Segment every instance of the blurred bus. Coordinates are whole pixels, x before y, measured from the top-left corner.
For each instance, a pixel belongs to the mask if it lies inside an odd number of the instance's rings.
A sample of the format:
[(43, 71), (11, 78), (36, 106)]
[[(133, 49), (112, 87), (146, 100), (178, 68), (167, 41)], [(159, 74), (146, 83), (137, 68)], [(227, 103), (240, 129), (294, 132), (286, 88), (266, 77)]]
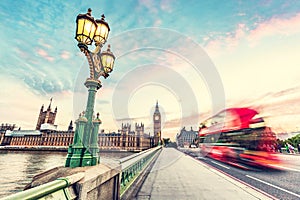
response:
[(208, 156), (214, 159), (234, 165), (243, 166), (239, 164), (245, 164), (254, 166), (273, 167), (281, 163), (281, 162), (277, 154), (277, 143), (275, 134), (270, 127), (266, 126), (263, 118), (259, 116), (259, 114), (256, 110), (249, 108), (228, 108), (209, 118), (200, 124), (199, 131), (198, 145), (203, 155)]

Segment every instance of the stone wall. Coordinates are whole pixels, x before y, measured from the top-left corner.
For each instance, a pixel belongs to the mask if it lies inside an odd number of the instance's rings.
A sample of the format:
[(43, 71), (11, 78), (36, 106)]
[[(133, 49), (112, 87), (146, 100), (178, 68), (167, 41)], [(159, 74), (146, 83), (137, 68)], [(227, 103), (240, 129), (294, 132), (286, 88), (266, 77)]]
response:
[(82, 172), (84, 173), (84, 177), (79, 181), (73, 184), (74, 192), (77, 197), (76, 199), (89, 200), (106, 200), (110, 199), (115, 200), (119, 199), (120, 193), (119, 195), (120, 181), (119, 179), (121, 171), (121, 166), (118, 164), (100, 164), (96, 166), (86, 167), (71, 168), (63, 167), (57, 167), (44, 172), (34, 177), (31, 183), (27, 185), (25, 189), (29, 189), (55, 180), (62, 177), (66, 177)]

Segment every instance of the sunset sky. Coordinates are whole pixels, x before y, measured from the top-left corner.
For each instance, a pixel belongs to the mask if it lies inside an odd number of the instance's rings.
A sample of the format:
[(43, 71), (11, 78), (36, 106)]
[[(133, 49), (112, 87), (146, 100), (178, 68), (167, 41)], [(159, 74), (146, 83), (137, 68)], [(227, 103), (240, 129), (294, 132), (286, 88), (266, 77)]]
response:
[(75, 121), (79, 114), (86, 108), (87, 90), (83, 84), (89, 73), (87, 60), (77, 47), (77, 42), (74, 38), (75, 34), (75, 18), (80, 13), (86, 13), (88, 8), (92, 8), (92, 15), (97, 19), (104, 13), (111, 29), (107, 44), (111, 44), (111, 49), (117, 58), (114, 70), (107, 79), (100, 78), (103, 86), (97, 93), (95, 112), (99, 112), (102, 122), (101, 128), (107, 132), (119, 129), (122, 123), (145, 123), (146, 133), (153, 131), (152, 116), (156, 102), (158, 100), (163, 119), (163, 137), (169, 137), (173, 139), (182, 127), (197, 129), (201, 121), (225, 107), (255, 107), (276, 133), (300, 130), (300, 0), (255, 0), (251, 1), (235, 0), (195, 0), (191, 1), (175, 0), (154, 1), (150, 0), (107, 1), (93, 0), (85, 1), (75, 0), (71, 1), (27, 0), (20, 1), (0, 0), (0, 38), (1, 42), (0, 55), (1, 84), (0, 113), (0, 123), (16, 124), (24, 129), (35, 129), (39, 110), (42, 104), (48, 107), (49, 101), (53, 96), (52, 108), (58, 107), (56, 122), (59, 130), (65, 130), (71, 120)]

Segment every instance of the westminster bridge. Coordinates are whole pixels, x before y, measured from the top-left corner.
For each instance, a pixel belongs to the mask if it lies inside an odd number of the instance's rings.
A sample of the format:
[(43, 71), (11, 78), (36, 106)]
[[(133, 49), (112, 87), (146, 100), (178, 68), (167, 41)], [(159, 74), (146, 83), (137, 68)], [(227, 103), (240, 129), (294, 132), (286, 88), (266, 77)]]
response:
[(200, 159), (181, 152), (174, 148), (164, 148), (160, 146), (120, 159), (118, 162), (109, 162), (101, 163), (95, 166), (81, 167), (72, 168), (66, 167), (57, 167), (35, 176), (30, 184), (31, 188), (4, 198), (2, 199), (276, 199), (275, 197), (240, 180), (220, 171), (215, 167), (208, 165)]

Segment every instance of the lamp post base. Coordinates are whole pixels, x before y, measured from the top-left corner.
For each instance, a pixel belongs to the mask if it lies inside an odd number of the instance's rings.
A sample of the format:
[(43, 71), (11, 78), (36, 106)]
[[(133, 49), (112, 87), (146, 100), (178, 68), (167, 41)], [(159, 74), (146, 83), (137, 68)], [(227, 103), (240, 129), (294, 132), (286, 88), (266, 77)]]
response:
[(82, 167), (89, 166), (93, 166), (93, 159), (92, 154), (88, 151), (86, 150), (84, 153), (83, 158), (82, 156), (82, 161), (81, 165)]
[(92, 154), (92, 164), (93, 166), (98, 164), (100, 163), (100, 159), (99, 148), (98, 146), (93, 147), (93, 145), (90, 149), (90, 151)]
[(70, 167), (70, 163), (72, 155), (72, 148), (73, 144), (71, 144), (70, 146), (69, 144), (68, 152), (66, 160), (65, 167)]
[(80, 115), (78, 120), (76, 120), (76, 129), (74, 133), (74, 137), (73, 144), (70, 145), (68, 149), (68, 153), (66, 161), (65, 167), (72, 167), (70, 168), (80, 167), (82, 162), (82, 158), (83, 152), (87, 149), (83, 146), (82, 141), (82, 139), (84, 131), (84, 128), (87, 122), (87, 119), (83, 116)]
[(70, 168), (81, 167), (82, 165), (82, 151), (83, 153), (85, 149), (84, 147), (80, 147), (72, 146), (74, 147), (69, 147), (69, 150), (67, 150), (71, 152), (70, 154), (68, 151), (68, 154), (66, 162), (65, 167), (72, 167)]

